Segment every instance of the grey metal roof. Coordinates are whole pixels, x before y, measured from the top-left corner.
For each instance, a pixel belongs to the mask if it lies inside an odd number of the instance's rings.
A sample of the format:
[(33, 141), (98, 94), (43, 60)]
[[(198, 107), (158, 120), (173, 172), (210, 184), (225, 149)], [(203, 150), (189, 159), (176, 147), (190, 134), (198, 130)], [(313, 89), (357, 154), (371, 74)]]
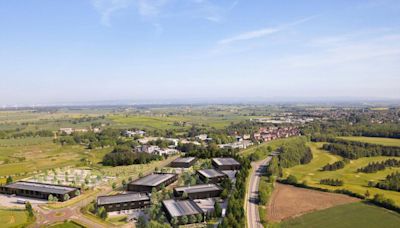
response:
[(170, 199), (172, 200), (164, 200), (163, 203), (169, 214), (173, 217), (186, 216), (199, 214), (204, 212), (201, 209), (194, 201), (190, 200), (176, 200)]
[(181, 163), (189, 163), (193, 161), (193, 160), (197, 158), (194, 157), (180, 157), (176, 159), (172, 162)]
[(222, 173), (222, 172), (215, 169), (204, 169), (202, 170), (198, 170), (199, 173), (204, 176), (208, 178), (219, 177), (226, 176), (226, 174)]
[(77, 188), (71, 187), (58, 185), (54, 185), (42, 183), (33, 182), (17, 181), (19, 182), (12, 183), (5, 186), (5, 187), (10, 188), (24, 190), (40, 192), (54, 194), (66, 194), (79, 189)]
[(213, 158), (212, 160), (218, 165), (240, 165), (240, 163), (235, 160), (236, 159), (230, 158)]
[(137, 193), (133, 193), (131, 194), (121, 194), (106, 196), (99, 196), (97, 199), (97, 203), (98, 205), (102, 205), (118, 203), (132, 202), (137, 201), (150, 200), (149, 196), (147, 194)]
[(209, 191), (216, 191), (221, 190), (221, 188), (214, 184), (200, 184), (202, 185), (184, 186), (175, 188), (175, 191), (180, 192), (193, 193)]
[(167, 174), (151, 174), (142, 178), (136, 180), (130, 183), (131, 184), (137, 185), (150, 186), (154, 187), (159, 185), (175, 176), (175, 174), (171, 174), (169, 173)]

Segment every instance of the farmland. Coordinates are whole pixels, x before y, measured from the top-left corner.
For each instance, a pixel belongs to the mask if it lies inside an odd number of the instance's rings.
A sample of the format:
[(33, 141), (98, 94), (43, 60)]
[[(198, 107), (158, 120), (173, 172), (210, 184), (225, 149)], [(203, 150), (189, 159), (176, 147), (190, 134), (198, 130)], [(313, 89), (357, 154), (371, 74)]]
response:
[(400, 215), (385, 209), (359, 202), (359, 203), (346, 204), (315, 212), (304, 215), (303, 216), (285, 221), (278, 225), (283, 228), (295, 227), (302, 228), (323, 227), (327, 228), (348, 227), (386, 227), (384, 228), (397, 227), (400, 223)]
[[(391, 158), (397, 158), (395, 157), (366, 157), (355, 160), (351, 160), (350, 163), (345, 166), (345, 168), (334, 171), (320, 171), (321, 168), (328, 163), (332, 163), (341, 159), (339, 156), (333, 155), (326, 151), (320, 149), (323, 143), (308, 143), (312, 150), (313, 156), (312, 161), (306, 165), (300, 165), (290, 168), (284, 170), (284, 176), (293, 175), (296, 177), (299, 182), (306, 182), (308, 185), (316, 187), (334, 190), (335, 189), (347, 189), (356, 193), (363, 194), (368, 190), (371, 195), (378, 194), (378, 193), (383, 194), (388, 198), (393, 199), (397, 205), (400, 205), (400, 192), (389, 191), (371, 187), (368, 187), (368, 181), (376, 181), (384, 178), (389, 174), (395, 171), (399, 171), (400, 168), (391, 168), (375, 173), (358, 173), (356, 172), (358, 168), (366, 166), (369, 162), (382, 161)], [(319, 181), (327, 178), (340, 179), (344, 181), (344, 186), (338, 187), (329, 186), (320, 184)]]
[(255, 117), (230, 115), (226, 116), (201, 116), (185, 115), (157, 116), (135, 115), (123, 116), (125, 115), (111, 115), (107, 117), (114, 122), (117, 127), (137, 128), (150, 129), (166, 130), (167, 129), (177, 129), (184, 130), (189, 128), (193, 124), (203, 125), (206, 127), (221, 129), (229, 125), (229, 124), (238, 122)]
[(349, 137), (340, 137), (340, 138), (351, 141), (357, 141), (366, 143), (377, 144), (387, 146), (395, 146), (400, 147), (400, 139), (389, 138), (371, 137), (358, 137), (353, 136)]
[(307, 189), (295, 187), (290, 185), (279, 184), (277, 183), (271, 197), (267, 210), (267, 221), (273, 221), (273, 222), (285, 220), (289, 218), (296, 217), (310, 212), (324, 209), (339, 205), (346, 204), (359, 201), (359, 199), (340, 194), (330, 193)]

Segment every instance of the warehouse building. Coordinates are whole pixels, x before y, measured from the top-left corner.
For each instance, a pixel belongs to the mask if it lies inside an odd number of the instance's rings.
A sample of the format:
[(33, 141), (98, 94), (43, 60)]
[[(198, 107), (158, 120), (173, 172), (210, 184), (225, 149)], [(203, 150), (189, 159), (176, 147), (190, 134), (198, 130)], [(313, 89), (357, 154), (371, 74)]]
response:
[(148, 195), (144, 193), (134, 193), (130, 194), (122, 194), (107, 196), (98, 196), (96, 206), (99, 207), (104, 207), (107, 212), (136, 209), (143, 208), (150, 206), (150, 199)]
[(222, 188), (214, 184), (200, 184), (202, 185), (186, 186), (174, 188), (174, 195), (177, 197), (181, 197), (186, 193), (189, 199), (198, 199), (211, 198), (220, 196), (221, 192), (222, 192)]
[(139, 192), (146, 192), (150, 193), (154, 187), (158, 192), (164, 184), (165, 187), (169, 185), (177, 180), (178, 176), (177, 174), (167, 173), (154, 173), (152, 174), (151, 174), (136, 180), (129, 183), (127, 189), (128, 191)]
[(20, 196), (43, 199), (47, 200), (51, 194), (53, 197), (57, 197), (58, 201), (65, 201), (65, 195), (69, 195), (68, 199), (72, 198), (80, 194), (80, 188), (61, 185), (54, 185), (50, 184), (33, 182), (23, 181), (17, 181), (19, 182), (12, 183), (4, 186), (0, 186), (0, 193), (12, 195), (14, 194)]
[(214, 183), (214, 184), (218, 183), (227, 178), (228, 178), (228, 175), (218, 170), (214, 169), (204, 169), (202, 170), (198, 170), (197, 172), (202, 180), (203, 181), (207, 183)]
[(188, 168), (194, 165), (197, 159), (194, 157), (180, 157), (171, 162), (170, 166), (172, 167), (181, 168)]
[(240, 170), (241, 168), (241, 167), (240, 163), (235, 160), (236, 159), (230, 158), (213, 158), (212, 160), (212, 164), (216, 169), (221, 170)]
[[(196, 222), (202, 222), (204, 218), (204, 213), (202, 209), (192, 200), (176, 200), (173, 199), (169, 200), (164, 200), (162, 203), (164, 211), (165, 210), (167, 217), (170, 221), (174, 218), (178, 220), (178, 224), (182, 224), (182, 217), (186, 216), (187, 218), (195, 216), (196, 220)], [(190, 223), (190, 219), (188, 219), (188, 223)]]

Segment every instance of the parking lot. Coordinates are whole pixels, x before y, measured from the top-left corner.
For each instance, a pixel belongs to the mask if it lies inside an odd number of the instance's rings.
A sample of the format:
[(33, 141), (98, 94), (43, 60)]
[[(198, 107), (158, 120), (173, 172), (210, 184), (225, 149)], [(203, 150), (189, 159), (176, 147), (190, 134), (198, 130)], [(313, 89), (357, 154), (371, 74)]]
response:
[(47, 203), (47, 200), (43, 200), (30, 198), (18, 196), (15, 196), (0, 194), (0, 207), (9, 208), (23, 208), (25, 207), (25, 203), (23, 202), (29, 201), (32, 205), (43, 204)]

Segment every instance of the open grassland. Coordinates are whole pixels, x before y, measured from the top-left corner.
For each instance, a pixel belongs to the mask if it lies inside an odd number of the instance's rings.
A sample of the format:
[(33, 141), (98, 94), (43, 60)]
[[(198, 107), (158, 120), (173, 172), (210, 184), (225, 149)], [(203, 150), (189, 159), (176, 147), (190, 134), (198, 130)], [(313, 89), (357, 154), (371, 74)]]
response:
[(283, 228), (295, 227), (302, 228), (317, 228), (321, 227), (328, 228), (340, 228), (367, 227), (377, 227), (394, 228), (399, 227), (400, 221), (400, 215), (385, 209), (363, 203), (354, 203), (350, 204), (342, 205), (308, 214), (284, 222), (279, 225)]
[(290, 185), (287, 185), (276, 183), (274, 190), (267, 208), (267, 221), (277, 222), (302, 215), (314, 211), (322, 210), (324, 209), (339, 205), (351, 203), (359, 201), (359, 199), (340, 194), (331, 193), (295, 187)]
[(36, 137), (38, 138), (10, 139), (0, 140), (0, 176), (6, 176), (10, 175), (17, 176), (15, 179), (22, 178), (35, 172), (59, 167), (83, 165), (81, 159), (86, 159), (95, 164), (101, 161), (104, 155), (111, 150), (111, 148), (88, 150), (79, 145), (69, 146), (63, 146), (53, 143), (51, 138), (44, 138)]
[(24, 227), (29, 224), (29, 220), (27, 212), (24, 210), (18, 210), (14, 209), (10, 210), (4, 209), (0, 209), (0, 227)]
[[(116, 124), (116, 127), (138, 128), (149, 129), (158, 129), (162, 130), (171, 129), (188, 129), (191, 124), (196, 124), (203, 125), (206, 127), (212, 127), (217, 129), (221, 129), (228, 126), (232, 123), (237, 123), (241, 121), (246, 120), (257, 117), (253, 116), (239, 116), (235, 115), (209, 116), (181, 115), (161, 116), (131, 115), (127, 116), (118, 114), (119, 115), (111, 115), (107, 117)], [(181, 125), (186, 122), (185, 126)]]
[(393, 146), (400, 147), (400, 139), (389, 138), (373, 137), (359, 137), (351, 136), (349, 137), (341, 137), (339, 138), (351, 141), (357, 141), (366, 143), (377, 144), (387, 146)]
[[(338, 189), (347, 189), (356, 193), (363, 194), (368, 190), (372, 196), (379, 193), (383, 194), (387, 197), (393, 199), (400, 207), (400, 192), (389, 191), (371, 187), (368, 187), (368, 182), (383, 179), (389, 174), (396, 171), (400, 171), (400, 168), (388, 168), (382, 171), (375, 173), (368, 174), (364, 173), (357, 173), (356, 171), (358, 168), (366, 166), (370, 162), (382, 161), (391, 158), (400, 159), (395, 157), (370, 157), (353, 160), (342, 169), (334, 171), (320, 171), (322, 167), (328, 163), (331, 163), (343, 159), (338, 156), (333, 155), (326, 151), (320, 149), (323, 143), (309, 143), (310, 148), (312, 149), (313, 157), (312, 161), (308, 164), (304, 165), (300, 165), (290, 168), (284, 169), (283, 172), (285, 177), (291, 174), (295, 176), (299, 182), (306, 182), (308, 185), (321, 188), (333, 190)], [(336, 187), (319, 184), (320, 180), (328, 178), (339, 179), (344, 180), (344, 186)]]

